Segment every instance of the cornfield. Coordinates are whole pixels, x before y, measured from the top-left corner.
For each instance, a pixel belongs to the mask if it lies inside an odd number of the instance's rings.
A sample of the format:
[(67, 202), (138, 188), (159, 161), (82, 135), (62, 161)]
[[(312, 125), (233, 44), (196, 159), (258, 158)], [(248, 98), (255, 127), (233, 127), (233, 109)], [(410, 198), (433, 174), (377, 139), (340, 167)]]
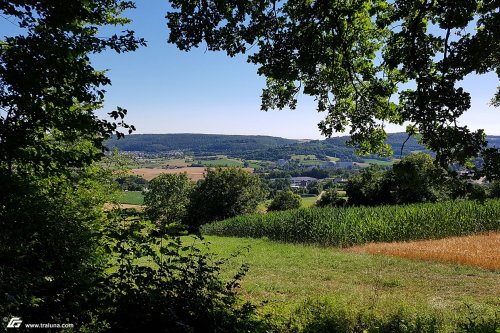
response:
[(370, 242), (388, 242), (414, 240), (436, 239), (454, 236), (459, 236), (488, 231), (500, 231), (500, 200), (488, 200), (484, 204), (472, 201), (458, 201), (392, 206), (335, 208), (319, 208), (301, 209), (263, 214), (244, 215), (221, 221), (217, 221), (202, 227), (202, 233), (211, 235), (261, 238), (266, 237), (272, 240), (300, 243), (313, 243), (331, 246), (345, 247)]

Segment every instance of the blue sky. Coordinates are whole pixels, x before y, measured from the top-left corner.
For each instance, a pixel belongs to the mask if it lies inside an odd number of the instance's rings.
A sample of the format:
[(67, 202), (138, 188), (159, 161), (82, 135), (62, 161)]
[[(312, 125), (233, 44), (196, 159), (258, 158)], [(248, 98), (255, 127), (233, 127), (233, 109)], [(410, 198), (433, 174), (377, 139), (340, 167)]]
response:
[[(307, 96), (301, 97), (296, 110), (271, 111), (267, 112), (260, 111), (260, 96), (265, 80), (256, 74), (256, 67), (246, 62), (246, 57), (229, 58), (223, 53), (206, 52), (202, 49), (196, 49), (187, 53), (179, 51), (175, 46), (167, 43), (168, 33), (165, 16), (168, 9), (168, 2), (164, 0), (136, 0), (137, 8), (126, 13), (133, 21), (129, 28), (148, 41), (148, 46), (127, 54), (118, 54), (107, 52), (93, 57), (95, 69), (109, 69), (108, 74), (112, 81), (112, 86), (107, 87), (104, 111), (111, 111), (118, 105), (128, 110), (127, 122), (135, 125), (138, 133), (204, 133), (269, 135), (291, 138), (322, 138), (316, 124), (325, 116), (315, 111), (315, 104), (313, 99)], [(500, 135), (500, 110), (487, 106), (494, 93), (499, 81), (493, 73), (482, 77), (470, 77), (462, 86), (472, 94), (472, 108), (460, 121), (473, 129), (484, 128), (487, 134)], [(1, 36), (9, 34), (13, 27), (4, 20), (0, 19)], [(391, 132), (403, 130), (395, 126), (387, 129)]]

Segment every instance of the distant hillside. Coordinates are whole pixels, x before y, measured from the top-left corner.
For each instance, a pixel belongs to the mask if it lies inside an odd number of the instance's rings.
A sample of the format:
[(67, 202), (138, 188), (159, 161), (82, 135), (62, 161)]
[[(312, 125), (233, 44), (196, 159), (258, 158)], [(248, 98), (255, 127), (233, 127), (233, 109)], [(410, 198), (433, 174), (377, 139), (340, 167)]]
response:
[(298, 142), (298, 140), (294, 140), (268, 136), (227, 135), (199, 134), (139, 134), (135, 135), (129, 135), (124, 138), (119, 140), (113, 139), (108, 142), (108, 147), (113, 148), (117, 148), (122, 151), (138, 151), (150, 153), (168, 153), (178, 151), (200, 155), (229, 154), (236, 152), (241, 152), (252, 151), (258, 149), (264, 149), (283, 146)]
[[(245, 159), (266, 160), (288, 159), (292, 155), (315, 155), (319, 158), (336, 157), (342, 160), (363, 161), (355, 152), (355, 148), (346, 145), (345, 142), (349, 140), (348, 136), (330, 138), (322, 140), (296, 140), (267, 136), (227, 135), (197, 134), (142, 134), (140, 135), (130, 135), (120, 140), (113, 139), (107, 143), (110, 148), (117, 148), (122, 151), (137, 151), (149, 153), (168, 153), (181, 152), (200, 156), (207, 155), (226, 155)], [(403, 144), (407, 138), (407, 133), (393, 133), (388, 135), (387, 142), (393, 147), (394, 157), (400, 157), (401, 151), (403, 156), (416, 151), (425, 151), (425, 148), (412, 137)], [(500, 136), (486, 136), (490, 146), (500, 147)], [(371, 156), (372, 158), (383, 159), (377, 156)]]

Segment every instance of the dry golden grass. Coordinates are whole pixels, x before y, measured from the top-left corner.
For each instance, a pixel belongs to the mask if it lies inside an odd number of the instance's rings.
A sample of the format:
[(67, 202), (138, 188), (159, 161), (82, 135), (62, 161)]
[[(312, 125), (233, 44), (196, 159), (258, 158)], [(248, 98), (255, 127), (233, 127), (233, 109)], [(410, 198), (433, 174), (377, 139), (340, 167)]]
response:
[(492, 270), (496, 270), (500, 269), (500, 232), (484, 234), (425, 241), (385, 243), (372, 243), (360, 246), (353, 247), (345, 250), (351, 252), (377, 254), (387, 255), (413, 259), (431, 260), (456, 263), (480, 267)]
[(129, 208), (133, 208), (137, 210), (138, 211), (142, 211), (144, 210), (144, 206), (140, 205), (126, 204), (119, 204), (105, 203), (104, 205), (104, 209), (105, 211), (109, 211), (116, 208), (126, 209)]
[[(205, 167), (183, 167), (181, 168), (172, 169), (152, 168), (148, 168), (132, 169), (128, 171), (128, 173), (140, 176), (144, 178), (149, 181), (154, 178), (163, 173), (176, 174), (185, 172), (191, 180), (196, 181), (201, 179), (204, 177)], [(246, 171), (252, 173), (254, 169), (250, 168), (242, 168)]]

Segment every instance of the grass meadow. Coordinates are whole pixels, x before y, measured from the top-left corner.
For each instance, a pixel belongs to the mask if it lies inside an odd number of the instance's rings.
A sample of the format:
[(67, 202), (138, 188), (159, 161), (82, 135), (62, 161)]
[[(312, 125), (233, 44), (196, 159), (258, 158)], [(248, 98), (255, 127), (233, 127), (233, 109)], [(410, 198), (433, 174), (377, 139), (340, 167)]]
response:
[[(224, 265), (223, 276), (230, 279), (242, 264), (247, 264), (250, 269), (242, 281), (241, 293), (244, 299), (258, 305), (258, 311), (262, 314), (271, 316), (284, 332), (300, 331), (319, 332), (353, 332), (357, 321), (387, 323), (401, 316), (395, 322), (399, 324), (414, 325), (423, 318), (435, 324), (438, 332), (458, 332), (460, 324), (467, 325), (468, 318), (489, 323), (489, 327), (500, 325), (500, 321), (495, 323), (495, 316), (500, 317), (500, 271), (490, 271), (479, 268), (435, 262), (409, 260), (393, 257), (349, 252), (335, 248), (301, 244), (288, 244), (265, 239), (207, 236), (206, 240), (211, 243), (210, 248), (218, 257), (227, 257), (235, 253), (241, 253)], [(428, 331), (422, 329), (410, 330), (389, 329), (385, 330), (366, 330), (372, 332), (395, 332)], [(341, 330), (336, 326), (342, 324), (352, 329)]]
[(318, 196), (310, 196), (306, 197), (301, 197), (301, 207), (304, 208), (309, 208), (314, 206), (318, 198)]
[(118, 203), (122, 204), (137, 205), (143, 205), (144, 201), (144, 197), (141, 191), (123, 191), (121, 194), (120, 198), (118, 199)]

